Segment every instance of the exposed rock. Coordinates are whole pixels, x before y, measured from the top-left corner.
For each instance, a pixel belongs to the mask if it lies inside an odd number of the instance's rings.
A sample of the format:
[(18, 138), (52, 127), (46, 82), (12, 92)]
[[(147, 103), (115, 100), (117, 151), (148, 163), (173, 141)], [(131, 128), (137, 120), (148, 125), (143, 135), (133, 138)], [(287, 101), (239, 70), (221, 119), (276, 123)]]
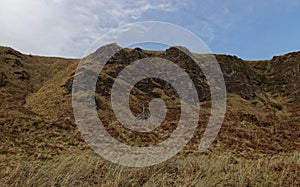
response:
[(9, 55), (14, 56), (19, 58), (23, 58), (23, 57), (22, 53), (19, 52), (9, 47), (1, 47), (0, 54), (1, 56), (1, 54), (4, 55)]
[(63, 87), (65, 90), (66, 94), (71, 94), (72, 92), (72, 90), (73, 78), (70, 78), (70, 80), (69, 78), (65, 84), (60, 87)]
[(4, 72), (1, 72), (0, 75), (0, 87), (4, 87), (6, 85), (6, 81), (7, 77)]
[(14, 72), (14, 74), (19, 75), (19, 79), (24, 80), (29, 80), (30, 76), (29, 75), (26, 71), (16, 71), (18, 72)]
[[(205, 76), (200, 68), (191, 57), (193, 55), (187, 48), (179, 46), (180, 47), (171, 47), (164, 52), (163, 55), (149, 52), (144, 52), (141, 48), (129, 49), (123, 49), (114, 43), (100, 48), (94, 53), (90, 55), (91, 59), (96, 60), (105, 60), (108, 58), (107, 63), (109, 68), (104, 67), (97, 83), (97, 87), (96, 91), (104, 95), (110, 94), (110, 90), (114, 81), (113, 79), (116, 78), (120, 71), (132, 62), (136, 61), (143, 58), (152, 57), (157, 57), (164, 58), (173, 62), (185, 70), (192, 80), (197, 90), (200, 102), (210, 100), (210, 89)], [(225, 55), (216, 55), (215, 59), (219, 63), (225, 79), (227, 92), (239, 94), (243, 99), (251, 100), (255, 98), (256, 96), (257, 85), (261, 84), (262, 81), (260, 76), (254, 71), (241, 59), (235, 56)], [(165, 89), (165, 83), (153, 79), (149, 79), (150, 82), (137, 84), (138, 88), (145, 92), (147, 89), (151, 92), (157, 86), (161, 89)], [(200, 56), (201, 63), (209, 63), (210, 58)], [(71, 93), (71, 81), (68, 81), (65, 87), (68, 93)], [(105, 56), (108, 52), (117, 51), (111, 58)], [(102, 76), (106, 74), (111, 77)], [(169, 93), (166, 95), (175, 95), (170, 93)], [(104, 58), (100, 56), (104, 54)]]
[(275, 103), (271, 103), (271, 106), (276, 109), (280, 111), (284, 108), (279, 104)]
[(18, 66), (23, 67), (24, 66), (19, 59), (16, 58), (14, 61), (14, 64)]
[[(274, 92), (282, 92), (284, 96), (294, 95), (295, 98), (299, 91), (299, 83), (300, 63), (300, 57), (299, 53), (291, 53), (286, 55), (275, 57), (269, 61), (247, 62), (235, 56), (229, 55), (210, 55), (216, 59), (220, 66), (225, 80), (227, 93), (234, 93), (240, 95), (241, 98), (248, 100), (253, 100), (259, 95), (269, 91)], [(171, 61), (176, 64), (188, 74), (194, 83), (198, 93), (200, 102), (210, 100), (210, 89), (205, 76), (200, 68), (189, 55), (194, 55), (187, 48), (181, 47), (171, 47), (165, 51), (159, 52), (144, 51), (140, 48), (130, 49), (124, 49), (116, 44), (111, 44), (100, 48), (94, 53), (89, 56), (89, 59), (100, 60), (107, 60), (107, 66), (104, 67), (96, 85), (96, 91), (104, 96), (109, 96), (114, 80), (123, 69), (132, 62), (149, 57), (160, 57)], [(167, 91), (172, 87), (157, 79), (146, 79), (139, 82), (135, 87), (151, 96), (157, 96), (157, 93), (153, 93), (154, 88), (158, 88), (165, 91), (167, 96), (174, 96), (173, 90)], [(199, 58), (201, 63), (209, 63), (210, 58), (208, 58), (204, 55), (197, 55), (197, 59)], [(282, 110), (282, 106), (267, 101), (267, 105), (278, 110)], [(65, 88), (67, 93), (71, 93), (72, 83), (71, 80), (66, 83)], [(113, 51), (117, 52), (112, 57), (104, 56)]]
[(268, 77), (268, 81), (267, 86), (268, 86), (268, 90), (274, 93), (280, 93), (288, 97), (293, 96), (291, 97), (299, 98), (300, 86), (299, 81), (300, 83), (300, 52), (295, 52), (280, 56), (276, 56), (272, 58), (269, 63), (260, 63), (265, 66), (263, 73)]
[(123, 49), (120, 49), (114, 56), (107, 61), (107, 64), (129, 64), (127, 63), (128, 61), (127, 59), (129, 54), (128, 53), (128, 52)]
[(140, 48), (135, 48), (133, 51), (137, 54), (139, 59), (145, 58), (147, 56), (142, 52), (144, 51)]
[(22, 80), (29, 80), (30, 78), (29, 74), (25, 71), (23, 71), (22, 70), (21, 75), (19, 78)]
[(247, 86), (245, 86), (245, 87), (241, 89), (240, 94), (240, 96), (244, 99), (249, 100), (253, 100), (256, 96), (255, 91), (251, 88), (253, 87)]
[(222, 70), (224, 77), (224, 78), (226, 85), (227, 92), (239, 94), (241, 97), (247, 100), (251, 100), (255, 98), (256, 96), (256, 92), (258, 89), (258, 85), (262, 84), (262, 78), (248, 65), (241, 59), (235, 56), (227, 55), (216, 55), (216, 58)]

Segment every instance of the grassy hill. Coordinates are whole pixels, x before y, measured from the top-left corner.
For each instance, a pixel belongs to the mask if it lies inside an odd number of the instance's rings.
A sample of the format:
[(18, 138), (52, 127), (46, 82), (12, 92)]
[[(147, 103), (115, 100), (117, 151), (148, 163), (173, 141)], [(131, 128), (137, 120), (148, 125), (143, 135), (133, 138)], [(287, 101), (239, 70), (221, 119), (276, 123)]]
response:
[[(222, 69), (228, 94), (226, 115), (218, 137), (206, 152), (200, 154), (197, 149), (208, 119), (211, 109), (209, 88), (202, 73), (188, 56), (173, 46), (165, 51), (148, 51), (140, 49), (123, 49), (112, 57), (101, 73), (96, 86), (96, 100), (98, 113), (109, 133), (121, 142), (136, 146), (149, 146), (170, 136), (178, 121), (178, 97), (171, 86), (166, 92), (163, 81), (151, 78), (136, 85), (130, 97), (130, 104), (133, 114), (137, 115), (142, 112), (143, 106), (155, 97), (163, 98), (169, 108), (165, 122), (152, 133), (138, 133), (125, 128), (115, 119), (110, 102), (110, 93), (112, 85), (119, 72), (131, 62), (145, 57), (158, 57), (170, 60), (186, 71), (192, 79), (198, 91), (201, 109), (199, 125), (193, 137), (186, 147), (172, 159), (154, 166), (143, 168), (131, 168), (115, 165), (103, 159), (92, 151), (82, 138), (74, 120), (72, 108), (72, 82), (76, 68), (80, 60), (26, 55), (7, 47), (0, 47), (0, 150), (0, 183), (4, 186), (160, 186), (299, 186), (300, 170), (300, 52), (291, 53), (261, 61), (246, 61), (234, 56), (224, 55), (215, 55)], [(86, 58), (87, 60), (98, 53), (97, 51)], [(205, 59), (205, 55), (194, 54), (200, 58)]]

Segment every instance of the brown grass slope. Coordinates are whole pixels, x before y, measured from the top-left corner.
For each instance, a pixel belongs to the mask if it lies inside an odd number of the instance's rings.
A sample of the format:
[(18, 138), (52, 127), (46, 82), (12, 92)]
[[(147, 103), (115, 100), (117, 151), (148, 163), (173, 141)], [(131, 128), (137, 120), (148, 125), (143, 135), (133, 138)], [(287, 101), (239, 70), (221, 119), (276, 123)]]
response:
[(147, 146), (163, 140), (172, 133), (178, 120), (178, 97), (172, 88), (165, 90), (165, 82), (155, 79), (148, 79), (137, 84), (132, 92), (130, 103), (132, 111), (136, 115), (142, 111), (142, 107), (154, 97), (162, 97), (170, 109), (161, 127), (148, 134), (134, 132), (123, 127), (114, 117), (110, 103), (110, 91), (112, 84), (118, 73), (131, 62), (146, 57), (161, 57), (172, 61), (185, 70), (192, 78), (199, 94), (200, 105), (202, 110), (198, 128), (189, 144), (175, 157), (164, 163), (154, 166), (140, 169), (123, 167), (112, 164), (93, 153), (81, 137), (73, 120), (71, 97), (72, 79), (79, 60), (24, 55), (10, 48), (0, 47), (0, 111), (0, 183), (4, 186), (159, 186), (298, 186), (300, 170), (300, 101), (298, 96), (300, 88), (300, 53), (291, 53), (264, 61), (245, 61), (234, 56), (222, 55), (215, 55), (223, 72), (228, 93), (227, 110), (224, 122), (218, 137), (207, 151), (201, 154), (196, 151), (210, 112), (210, 94), (203, 74), (190, 58), (174, 47), (164, 51), (147, 51), (139, 49), (123, 49), (110, 60), (101, 73), (101, 78), (97, 81), (96, 96), (98, 111), (108, 131), (121, 142), (136, 146)]

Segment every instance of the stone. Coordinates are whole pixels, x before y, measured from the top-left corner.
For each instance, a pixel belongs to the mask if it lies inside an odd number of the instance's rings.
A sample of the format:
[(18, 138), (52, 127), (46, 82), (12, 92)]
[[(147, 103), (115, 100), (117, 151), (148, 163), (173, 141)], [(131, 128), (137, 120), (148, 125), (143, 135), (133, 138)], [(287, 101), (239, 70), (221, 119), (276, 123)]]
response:
[(1, 72), (0, 75), (0, 87), (4, 87), (6, 84), (6, 80), (7, 78), (4, 72)]
[(19, 78), (22, 80), (29, 80), (30, 76), (29, 75), (26, 71), (22, 71), (21, 74), (21, 76)]
[(19, 59), (15, 59), (14, 62), (15, 65), (22, 67), (24, 66)]
[(253, 100), (256, 96), (256, 95), (253, 89), (250, 88), (252, 87), (246, 87), (240, 91), (240, 96), (244, 99), (249, 100)]

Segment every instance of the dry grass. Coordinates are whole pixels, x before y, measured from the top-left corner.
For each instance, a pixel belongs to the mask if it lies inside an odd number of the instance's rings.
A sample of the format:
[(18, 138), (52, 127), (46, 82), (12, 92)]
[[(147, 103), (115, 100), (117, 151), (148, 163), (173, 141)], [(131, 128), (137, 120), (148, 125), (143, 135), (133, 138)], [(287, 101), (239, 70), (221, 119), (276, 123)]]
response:
[(295, 152), (288, 155), (278, 155), (274, 156), (260, 155), (256, 155), (257, 159), (249, 159), (241, 157), (236, 157), (233, 153), (225, 152), (219, 155), (214, 153), (204, 154), (179, 155), (171, 159), (164, 163), (154, 166), (143, 168), (130, 168), (117, 165), (108, 162), (91, 152), (78, 152), (60, 155), (48, 160), (35, 160), (31, 161), (21, 160), (17, 157), (5, 158), (5, 163), (1, 158), (0, 173), (0, 183), (4, 186), (299, 186), (300, 168), (300, 156), (299, 152)]

